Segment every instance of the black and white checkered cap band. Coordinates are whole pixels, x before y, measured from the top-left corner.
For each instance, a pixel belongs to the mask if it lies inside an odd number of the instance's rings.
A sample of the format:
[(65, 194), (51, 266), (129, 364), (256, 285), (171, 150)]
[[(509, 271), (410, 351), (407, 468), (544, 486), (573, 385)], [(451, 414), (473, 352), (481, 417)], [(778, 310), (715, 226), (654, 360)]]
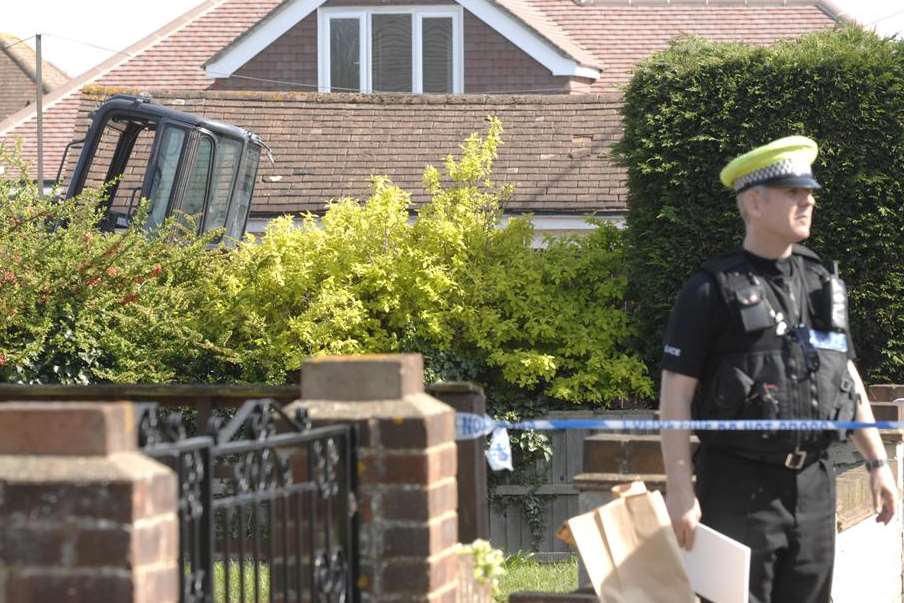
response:
[(739, 191), (762, 182), (769, 181), (780, 177), (793, 176), (799, 177), (804, 176), (812, 177), (811, 165), (807, 162), (796, 159), (787, 158), (779, 161), (766, 167), (751, 172), (735, 180), (734, 185), (734, 190)]

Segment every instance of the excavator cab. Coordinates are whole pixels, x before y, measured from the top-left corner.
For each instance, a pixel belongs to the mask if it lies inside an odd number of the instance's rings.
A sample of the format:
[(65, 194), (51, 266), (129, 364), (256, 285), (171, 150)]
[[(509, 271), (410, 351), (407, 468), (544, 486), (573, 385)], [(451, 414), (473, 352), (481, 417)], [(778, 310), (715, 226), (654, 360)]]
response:
[(220, 228), (225, 228), (224, 243), (233, 244), (244, 235), (263, 144), (258, 136), (236, 126), (177, 111), (151, 102), (147, 97), (116, 95), (105, 102), (95, 111), (67, 190), (67, 199), (76, 196), (87, 186), (98, 187), (108, 182), (102, 200), (104, 215), (99, 226), (103, 230), (111, 231), (130, 226), (141, 199), (149, 199), (150, 207), (144, 226), (152, 231), (171, 215), (179, 216), (201, 233)]

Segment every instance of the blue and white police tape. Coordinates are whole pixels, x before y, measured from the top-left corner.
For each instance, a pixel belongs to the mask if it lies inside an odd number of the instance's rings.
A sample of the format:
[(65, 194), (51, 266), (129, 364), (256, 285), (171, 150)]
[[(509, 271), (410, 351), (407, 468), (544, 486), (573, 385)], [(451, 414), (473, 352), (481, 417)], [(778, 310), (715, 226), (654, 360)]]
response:
[(531, 420), (516, 422), (496, 420), (488, 416), (469, 413), (456, 413), (457, 439), (474, 439), (488, 434), (498, 429), (529, 430), (566, 430), (570, 429), (628, 431), (686, 430), (697, 431), (785, 431), (852, 430), (868, 428), (876, 428), (880, 430), (904, 430), (904, 421), (878, 421), (872, 422), (820, 420), (666, 420), (602, 419), (573, 419)]

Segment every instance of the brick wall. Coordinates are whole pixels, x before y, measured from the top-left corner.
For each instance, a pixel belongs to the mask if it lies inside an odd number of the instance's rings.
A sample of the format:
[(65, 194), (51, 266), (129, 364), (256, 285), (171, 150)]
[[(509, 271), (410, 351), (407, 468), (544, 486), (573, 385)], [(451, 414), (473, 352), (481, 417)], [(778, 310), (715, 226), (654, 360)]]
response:
[(135, 450), (134, 415), (130, 404), (52, 403), (33, 402), (0, 404), (0, 542), (0, 603), (176, 603), (179, 599), (177, 502), (175, 477), (173, 472)]
[(302, 20), (239, 69), (233, 77), (217, 79), (210, 88), (216, 90), (291, 90), (316, 92), (318, 83), (317, 46), (317, 15), (316, 10)]
[(550, 71), (470, 12), (464, 10), (464, 91), (469, 94), (492, 93), (527, 93), (534, 91), (538, 94), (559, 94), (571, 92), (572, 86), (568, 77), (553, 76)]
[[(464, 92), (468, 94), (495, 94), (536, 92), (542, 94), (587, 93), (592, 82), (584, 79), (553, 76), (548, 69), (536, 61), (470, 12), (464, 10)], [(281, 90), (316, 91), (318, 83), (317, 44), (317, 11), (306, 17), (238, 70), (233, 77), (214, 80), (212, 90)], [(348, 4), (359, 6), (378, 6), (383, 3), (332, 0), (326, 6), (342, 6)]]
[(402, 601), (442, 601), (451, 603), (457, 601), (459, 572), (455, 426), (453, 409), (424, 393), (422, 360), (419, 355), (373, 356), (318, 358), (305, 363), (302, 370), (302, 400), (289, 407), (287, 412), (292, 413), (296, 404), (305, 407), (314, 425), (344, 422), (356, 424), (358, 436), (358, 506), (360, 517), (360, 571), (358, 585), (363, 603)]

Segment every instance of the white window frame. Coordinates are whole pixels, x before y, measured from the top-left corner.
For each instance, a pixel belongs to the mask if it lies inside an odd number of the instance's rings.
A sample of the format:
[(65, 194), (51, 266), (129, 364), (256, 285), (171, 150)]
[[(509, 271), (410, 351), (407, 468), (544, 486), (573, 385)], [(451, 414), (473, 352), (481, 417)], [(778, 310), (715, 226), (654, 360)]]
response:
[(372, 17), (376, 14), (409, 14), (412, 19), (412, 94), (423, 94), (423, 67), (422, 63), (423, 31), (423, 18), (452, 18), (453, 94), (463, 94), (463, 8), (459, 5), (444, 7), (424, 5), (420, 6), (375, 7), (318, 7), (318, 88), (320, 92), (331, 92), (330, 45), (330, 19), (355, 18), (359, 19), (360, 53), (360, 90), (365, 93), (373, 93), (372, 70)]

